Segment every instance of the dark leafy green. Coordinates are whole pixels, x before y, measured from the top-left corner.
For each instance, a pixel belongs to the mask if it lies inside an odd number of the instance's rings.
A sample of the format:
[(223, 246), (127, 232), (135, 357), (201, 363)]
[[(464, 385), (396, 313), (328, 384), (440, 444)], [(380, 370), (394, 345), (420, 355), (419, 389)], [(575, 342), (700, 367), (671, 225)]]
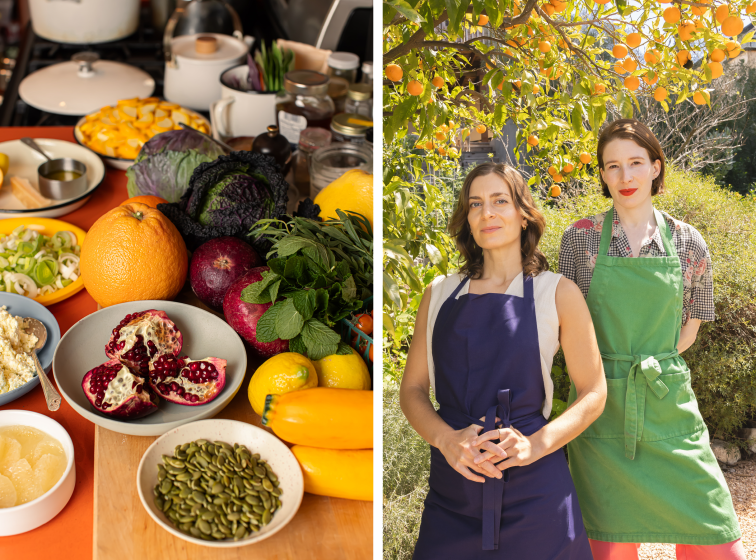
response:
[(269, 271), (264, 272), (262, 280), (249, 285), (242, 291), (241, 300), (250, 303), (274, 303), (260, 318), (257, 327), (257, 337), (260, 342), (268, 342), (277, 339), (289, 340), (290, 350), (301, 353), (315, 360), (337, 353), (348, 354), (352, 351), (332, 328), (342, 319), (363, 306), (363, 301), (372, 295), (373, 262), (372, 257), (373, 244), (372, 229), (367, 219), (357, 214), (347, 214), (337, 209), (339, 219), (322, 222), (294, 216), (289, 223), (279, 220), (261, 220), (249, 234), (258, 242), (264, 239), (274, 242), (268, 256)]

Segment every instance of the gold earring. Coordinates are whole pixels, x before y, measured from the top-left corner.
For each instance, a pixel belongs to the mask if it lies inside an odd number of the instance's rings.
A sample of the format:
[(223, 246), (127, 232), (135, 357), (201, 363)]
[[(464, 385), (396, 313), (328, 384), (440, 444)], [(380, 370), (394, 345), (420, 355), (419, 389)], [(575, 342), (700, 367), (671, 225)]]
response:
[(524, 224), (522, 227), (523, 231), (527, 229), (527, 224)]

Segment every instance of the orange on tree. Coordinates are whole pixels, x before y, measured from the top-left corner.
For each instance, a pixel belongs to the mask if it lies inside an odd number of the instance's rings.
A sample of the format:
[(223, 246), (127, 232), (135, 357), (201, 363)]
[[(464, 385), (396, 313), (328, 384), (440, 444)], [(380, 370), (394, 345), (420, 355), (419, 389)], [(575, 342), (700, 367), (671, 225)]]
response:
[(727, 41), (725, 45), (726, 52), (729, 58), (733, 58), (737, 57), (740, 53), (741, 49), (740, 44), (735, 41)]
[(550, 17), (555, 13), (555, 9), (553, 5), (549, 3), (542, 5), (541, 10), (545, 13)]
[(660, 102), (667, 98), (668, 94), (667, 90), (663, 87), (657, 87), (655, 90), (653, 95), (655, 100)]
[(188, 265), (188, 253), (183, 239), (173, 223), (158, 210), (147, 205), (137, 202), (114, 208), (103, 215), (92, 225), (82, 245), (80, 260), (81, 275), (86, 289), (96, 302), (104, 307), (131, 301), (154, 299), (161, 300), (171, 299), (179, 293), (185, 283)]
[(684, 66), (689, 60), (690, 62), (690, 55), (689, 51), (685, 50), (680, 50), (676, 55), (677, 60), (680, 65), (680, 66)]
[(562, 172), (562, 173), (566, 174), (572, 172), (574, 169), (574, 165), (571, 163), (569, 162), (563, 167)]
[(563, 176), (560, 174), (556, 174), (552, 178), (555, 183), (558, 183), (563, 181)]
[(437, 88), (441, 88), (444, 84), (445, 83), (442, 77), (438, 76), (436, 76), (432, 79), (431, 83)]
[(710, 97), (709, 93), (703, 90), (699, 90), (694, 93), (693, 98), (694, 103), (698, 105), (706, 105), (710, 101)]
[(640, 34), (636, 32), (634, 32), (627, 35), (625, 41), (628, 47), (633, 48), (638, 47), (641, 43), (642, 38)]
[(550, 190), (550, 196), (555, 197), (557, 197), (561, 195), (561, 188), (560, 186), (555, 184), (554, 186), (553, 184)]
[(620, 59), (626, 57), (628, 53), (628, 49), (625, 45), (621, 44), (615, 44), (612, 50), (613, 57)]
[(617, 62), (614, 66), (614, 71), (619, 74), (623, 74), (627, 73), (627, 71), (624, 67), (621, 61)]
[(533, 94), (537, 94), (540, 93), (540, 87), (538, 85), (534, 85), (533, 88)]
[(647, 75), (643, 76), (643, 81), (649, 85), (654, 85), (658, 80), (658, 75), (655, 74), (652, 78)]
[(679, 8), (673, 6), (665, 9), (663, 13), (663, 18), (667, 23), (672, 24), (679, 22), (681, 18), (681, 13)]
[(716, 8), (715, 13), (715, 18), (718, 24), (722, 24), (729, 15), (729, 6), (726, 4), (722, 4)]
[(450, 128), (450, 127), (445, 124), (443, 124), (439, 126), (439, 130), (445, 133), (448, 133)]
[(689, 20), (684, 20), (678, 27), (678, 35), (682, 41), (687, 41), (691, 40), (696, 29), (696, 26), (694, 22)]
[(532, 146), (537, 146), (539, 142), (539, 140), (537, 136), (533, 134), (530, 134), (527, 139), (527, 143)]
[(739, 15), (731, 15), (726, 18), (722, 23), (722, 34), (729, 37), (736, 36), (742, 32), (744, 27), (743, 22)]
[(559, 13), (564, 12), (567, 6), (567, 2), (562, 0), (550, 0), (550, 4), (553, 8), (555, 12)]
[(597, 4), (604, 5), (610, 2), (612, 0), (595, 0), (593, 1)]
[(551, 43), (547, 41), (542, 41), (540, 42), (539, 43), (539, 50), (544, 53), (550, 52), (551, 48)]
[(704, 23), (701, 19), (698, 19), (694, 21), (695, 27), (696, 30), (703, 29), (706, 27)]
[(418, 143), (415, 145), (415, 149), (424, 149), (425, 147), (422, 143)]
[(579, 154), (579, 159), (582, 164), (588, 164), (592, 161), (592, 157), (588, 152), (584, 151)]
[(489, 20), (489, 17), (486, 15), (482, 14), (479, 16), (478, 25), (482, 26), (488, 24)]
[(631, 91), (637, 90), (640, 84), (640, 79), (636, 76), (631, 76), (626, 77), (624, 81), (624, 86)]
[(485, 125), (484, 124), (480, 124), (476, 126), (476, 132), (480, 133), (481, 134), (485, 133), (487, 129)]
[(156, 208), (158, 203), (169, 203), (166, 199), (153, 195), (140, 195), (128, 199), (119, 205), (121, 206), (132, 203), (137, 202)]
[[(704, 8), (697, 6), (692, 6), (691, 8), (691, 12), (695, 15), (699, 16), (703, 16), (707, 10), (709, 8)], [(698, 0), (698, 3), (706, 4), (710, 4), (712, 0)]]
[(399, 65), (395, 64), (388, 64), (385, 70), (385, 74), (388, 79), (394, 82), (402, 81), (403, 76), (403, 70)]
[(558, 169), (555, 166), (551, 165), (548, 169), (548, 174), (552, 176), (556, 175), (558, 173)]
[(429, 140), (425, 144), (426, 149), (428, 150), (432, 150), (434, 147), (434, 146), (433, 142)]
[(653, 49), (651, 50), (647, 50), (644, 54), (644, 59), (646, 63), (650, 64), (654, 64), (658, 63), (661, 59), (661, 55), (657, 49)]
[(601, 94), (605, 93), (606, 89), (604, 84), (599, 83), (595, 83), (593, 88), (594, 94)]
[(436, 139), (440, 141), (441, 141), (445, 140), (446, 136), (444, 132), (439, 130), (435, 134)]
[(755, 13), (756, 13), (756, 1), (754, 1), (746, 7), (746, 14), (749, 15)]
[(441, 156), (446, 156), (447, 154), (447, 152), (445, 148), (439, 146), (438, 151)]
[(718, 48), (714, 48), (716, 49), (713, 49), (710, 55), (710, 59), (714, 62), (722, 62), (726, 57), (727, 56), (724, 50)]
[(422, 94), (424, 89), (421, 83), (416, 80), (412, 80), (407, 87), (407, 91), (410, 95), (417, 96)]
[(712, 79), (716, 79), (723, 75), (723, 68), (721, 63), (711, 61), (708, 65), (711, 71)]
[(629, 57), (625, 59), (622, 62), (623, 67), (629, 72), (634, 72), (637, 68), (637, 63), (633, 58)]
[(519, 79), (512, 82), (518, 89), (521, 88), (522, 83)]

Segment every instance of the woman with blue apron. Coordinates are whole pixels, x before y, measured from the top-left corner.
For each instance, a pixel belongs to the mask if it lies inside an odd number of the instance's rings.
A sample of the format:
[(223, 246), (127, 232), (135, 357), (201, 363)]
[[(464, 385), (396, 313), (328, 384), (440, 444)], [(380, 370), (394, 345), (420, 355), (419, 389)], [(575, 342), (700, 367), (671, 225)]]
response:
[[(701, 235), (689, 225), (671, 219), (653, 208), (650, 198), (663, 189), (664, 157), (657, 139), (645, 125), (629, 118), (611, 122), (599, 137), (598, 158), (605, 195), (612, 198), (615, 206), (604, 215), (581, 220), (565, 232), (559, 258), (560, 271), (587, 291), (587, 305), (591, 313), (607, 379), (608, 395), (604, 412), (598, 420), (568, 445), (570, 465), (595, 560), (637, 560), (639, 542), (676, 543), (678, 560), (746, 560), (729, 490), (710, 448), (708, 434), (691, 387), (690, 371), (679, 353), (694, 342), (700, 320), (713, 320), (713, 302), (709, 255)], [(577, 396), (572, 390), (570, 402)]]
[[(509, 166), (483, 163), (467, 175), (450, 228), (466, 261), (461, 273), (434, 282), (421, 303), (400, 392), (402, 409), (413, 427), (432, 445), (429, 488), (413, 558), (457, 560), (495, 558), (539, 560), (592, 560), (590, 549), (562, 446), (584, 429), (601, 413), (605, 392), (601, 363), (587, 309), (577, 286), (546, 270), (548, 264), (536, 246), (545, 225), (520, 174)], [(558, 344), (560, 327), (570, 330), (564, 351), (575, 370), (581, 372), (575, 379), (581, 393), (579, 401), (551, 425), (547, 420), (551, 407), (550, 362)], [(554, 342), (545, 359), (539, 341), (550, 335)], [(440, 409), (436, 413), (428, 397), (432, 382)], [(505, 294), (496, 290), (509, 283)]]

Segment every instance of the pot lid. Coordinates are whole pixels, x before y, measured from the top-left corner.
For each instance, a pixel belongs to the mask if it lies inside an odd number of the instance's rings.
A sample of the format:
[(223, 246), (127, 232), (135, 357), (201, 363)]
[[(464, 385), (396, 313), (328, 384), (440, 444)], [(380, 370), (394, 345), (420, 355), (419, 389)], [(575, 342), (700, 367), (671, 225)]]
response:
[(74, 54), (71, 61), (52, 65), (34, 72), (21, 81), (18, 92), (23, 101), (36, 108), (50, 113), (70, 115), (86, 115), (106, 106), (114, 105), (121, 99), (150, 97), (154, 90), (156, 84), (150, 75), (136, 67), (116, 62), (99, 60), (97, 53), (86, 52)]
[(191, 60), (191, 64), (216, 64), (220, 62), (234, 63), (238, 58), (247, 54), (249, 48), (243, 41), (231, 36), (212, 33), (198, 33), (198, 34), (179, 36), (171, 39), (171, 49), (174, 56)]

